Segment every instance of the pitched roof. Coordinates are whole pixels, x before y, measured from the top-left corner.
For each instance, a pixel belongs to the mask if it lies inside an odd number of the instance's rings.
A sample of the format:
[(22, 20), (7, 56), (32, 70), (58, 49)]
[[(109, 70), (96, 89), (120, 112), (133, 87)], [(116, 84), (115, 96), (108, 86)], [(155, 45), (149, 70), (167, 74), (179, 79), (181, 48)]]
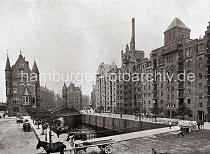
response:
[(70, 82), (69, 87), (74, 88), (75, 88), (75, 86), (73, 82)]
[(180, 19), (176, 17), (171, 23), (166, 30), (167, 31), (175, 27), (186, 28), (184, 29), (189, 29)]
[(20, 68), (25, 70), (24, 71), (24, 72), (29, 73), (31, 73), (31, 68), (30, 70), (29, 66), (22, 55), (20, 54), (17, 60), (13, 66), (12, 65), (13, 77), (14, 77), (18, 75), (19, 74), (19, 70)]
[(32, 67), (32, 72), (37, 73), (39, 73), (38, 67), (37, 66), (36, 61), (34, 61), (33, 68)]
[(7, 59), (6, 63), (5, 72), (7, 70), (11, 70), (11, 67), (8, 55), (7, 54)]
[(64, 89), (68, 88), (66, 87), (66, 83), (64, 81), (63, 89)]
[(30, 93), (27, 87), (26, 87), (24, 92), (23, 95), (26, 96), (30, 96)]
[(101, 69), (104, 69), (104, 71), (110, 71), (111, 69), (115, 69), (116, 68), (117, 70), (117, 66), (114, 62), (111, 64), (105, 64), (104, 62), (100, 64), (98, 68), (97, 73), (100, 74)]

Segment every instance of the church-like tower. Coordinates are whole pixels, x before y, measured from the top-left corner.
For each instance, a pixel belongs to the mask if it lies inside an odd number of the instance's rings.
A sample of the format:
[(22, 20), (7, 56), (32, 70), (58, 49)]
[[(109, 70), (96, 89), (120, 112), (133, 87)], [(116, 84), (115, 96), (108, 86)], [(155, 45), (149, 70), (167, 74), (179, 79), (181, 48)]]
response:
[(29, 64), (29, 62), (22, 55), (21, 50), (20, 53), (15, 63), (11, 67), (8, 55), (7, 57), (5, 70), (6, 94), (7, 100), (8, 116), (16, 116), (17, 114), (26, 115), (28, 107), (35, 107), (39, 106), (39, 89), (40, 85), (39, 78), (39, 71), (35, 61), (32, 69), (30, 69)]
[(62, 91), (63, 105), (63, 107), (67, 108), (67, 88), (65, 82), (62, 89)]
[(35, 76), (36, 73), (35, 89), (36, 95), (35, 100), (32, 100), (32, 104), (33, 102), (32, 106), (36, 107), (40, 107), (40, 97), (39, 99), (40, 93), (39, 95), (40, 91), (40, 73), (35, 60), (34, 59), (34, 63), (32, 69), (32, 74), (33, 72)]
[(7, 54), (7, 58), (5, 70), (5, 75), (6, 89), (6, 95), (7, 99), (11, 97), (12, 95), (12, 71), (8, 55)]

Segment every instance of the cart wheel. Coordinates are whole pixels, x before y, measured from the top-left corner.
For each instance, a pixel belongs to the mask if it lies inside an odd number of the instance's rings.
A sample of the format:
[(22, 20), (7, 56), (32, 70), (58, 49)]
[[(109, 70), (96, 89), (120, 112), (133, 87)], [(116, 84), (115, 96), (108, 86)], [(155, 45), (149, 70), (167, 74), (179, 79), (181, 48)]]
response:
[(80, 150), (75, 154), (85, 154), (85, 151), (84, 150)]
[(105, 145), (104, 152), (107, 154), (111, 154), (112, 152), (112, 145), (110, 144), (106, 146)]

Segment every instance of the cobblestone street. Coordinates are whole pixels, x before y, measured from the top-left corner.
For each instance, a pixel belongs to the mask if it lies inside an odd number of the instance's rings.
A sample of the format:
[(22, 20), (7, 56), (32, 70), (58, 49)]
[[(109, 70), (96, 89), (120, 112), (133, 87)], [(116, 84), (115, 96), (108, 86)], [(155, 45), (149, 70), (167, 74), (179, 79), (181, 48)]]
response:
[(201, 131), (196, 131), (182, 137), (178, 138), (177, 132), (174, 132), (147, 137), (140, 138), (122, 142), (120, 142), (114, 145), (114, 153), (117, 154), (138, 154), (136, 153), (143, 154), (151, 154), (152, 148), (153, 148), (158, 152), (169, 152), (175, 154), (206, 154), (210, 153), (210, 130), (199, 130)]
[(36, 139), (34, 134), (31, 130), (31, 132), (24, 132), (22, 128), (22, 123), (21, 125), (17, 125), (16, 123), (16, 119), (14, 118), (3, 118), (5, 119), (0, 119), (0, 154), (37, 154), (35, 147), (37, 143), (37, 139)]
[[(153, 148), (158, 152), (169, 152), (173, 154), (206, 154), (210, 153), (210, 130), (198, 130), (182, 137), (178, 137), (178, 131), (145, 137), (141, 137), (136, 139), (120, 142), (114, 144), (113, 149), (114, 150), (113, 154), (151, 154), (152, 148)], [(29, 154), (37, 154), (38, 151), (35, 148), (37, 141), (33, 132), (23, 132), (22, 125), (17, 125), (15, 119), (16, 118), (7, 118), (3, 119), (0, 119), (0, 154), (20, 154), (24, 153)], [(100, 150), (97, 148), (90, 148), (86, 153), (93, 154), (100, 154)], [(67, 153), (69, 152), (64, 152)]]

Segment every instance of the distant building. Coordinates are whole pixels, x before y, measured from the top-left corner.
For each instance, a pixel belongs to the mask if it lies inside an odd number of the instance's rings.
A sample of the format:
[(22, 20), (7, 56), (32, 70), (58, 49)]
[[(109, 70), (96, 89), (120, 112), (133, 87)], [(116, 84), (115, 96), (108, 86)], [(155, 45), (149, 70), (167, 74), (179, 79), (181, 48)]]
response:
[(190, 30), (179, 18), (175, 18), (168, 27), (164, 33), (164, 45), (152, 51), (152, 56), (151, 56), (153, 71), (160, 72), (166, 72), (170, 74), (175, 73), (175, 75), (178, 73), (184, 73), (187, 75), (190, 73), (194, 73), (195, 77), (195, 81), (193, 82), (186, 80), (183, 81), (177, 80), (177, 76), (171, 81), (161, 82), (159, 78), (153, 83), (154, 87), (154, 92), (153, 96), (155, 105), (164, 109), (168, 117), (172, 117), (176, 115), (176, 110), (185, 104), (186, 106), (190, 108), (193, 113), (191, 118), (196, 119), (205, 120), (203, 119), (209, 120), (210, 106), (210, 83), (209, 85), (210, 78), (209, 73), (210, 75), (210, 60), (210, 24), (207, 28), (204, 38), (194, 39), (190, 39)]
[(63, 100), (61, 95), (60, 94), (56, 94), (55, 96), (56, 104), (57, 107), (62, 108), (63, 106)]
[[(27, 107), (34, 106), (34, 107), (39, 106), (39, 91), (40, 87), (39, 80), (39, 71), (35, 61), (34, 62), (32, 69), (30, 69), (29, 64), (29, 62), (25, 60), (21, 53), (20, 54), (17, 60), (13, 66), (11, 67), (8, 55), (7, 58), (5, 70), (6, 91), (7, 102), (8, 106), (8, 115), (10, 116), (14, 116), (18, 113), (20, 113), (24, 115), (26, 114)], [(32, 79), (32, 78), (29, 77), (33, 77), (33, 80), (29, 80)]]
[(7, 104), (3, 102), (0, 102), (0, 111), (6, 111), (7, 107)]
[(43, 87), (42, 85), (40, 88), (40, 107), (48, 110), (52, 109), (57, 107), (56, 99), (56, 95), (53, 90), (49, 90), (46, 86)]
[(116, 73), (118, 73), (118, 77), (116, 81), (116, 101), (114, 107), (114, 113), (123, 113), (124, 111), (124, 96), (123, 91), (124, 93), (124, 89), (123, 82), (124, 84), (123, 80), (120, 79), (119, 74), (120, 72), (122, 75), (122, 69), (120, 68), (119, 67)]
[[(153, 105), (153, 84), (152, 80), (147, 80), (145, 75), (142, 85), (142, 86), (139, 91), (141, 93), (142, 91), (141, 99), (143, 103), (141, 107), (143, 109), (143, 113), (150, 113), (152, 111)], [(150, 59), (146, 58), (145, 57), (141, 64), (140, 73), (144, 73), (147, 74), (152, 73), (153, 75), (152, 63)]]
[(118, 75), (119, 70), (116, 64), (115, 63), (109, 64), (101, 63), (98, 68), (97, 74), (96, 77), (96, 90), (95, 88), (96, 110), (99, 106), (103, 106), (103, 111), (106, 112), (115, 112), (117, 108), (117, 105), (119, 105), (119, 103), (122, 103), (122, 99), (119, 97), (118, 97), (117, 93), (119, 89), (119, 87), (117, 89), (117, 85), (119, 86), (118, 78), (118, 76), (116, 76), (116, 78), (117, 80), (110, 78), (113, 76), (110, 74), (114, 73), (117, 75)]
[[(141, 63), (143, 62), (144, 58), (144, 51), (138, 50), (136, 50), (135, 45), (136, 44), (135, 39), (135, 20), (136, 19), (132, 18), (132, 32), (130, 44), (130, 49), (128, 45), (126, 45), (126, 47), (125, 52), (121, 51), (122, 66), (121, 68), (123, 73), (126, 74), (129, 74), (142, 73), (140, 72), (141, 68)], [(131, 76), (127, 78), (125, 74), (125, 78), (125, 79), (123, 83), (123, 90), (124, 108), (124, 112), (127, 114), (132, 114), (135, 109), (143, 110), (142, 107), (142, 103), (141, 91), (142, 85), (140, 81), (133, 81)]]
[(79, 111), (81, 110), (82, 106), (82, 92), (81, 87), (76, 87), (72, 81), (68, 87), (67, 87), (65, 83), (64, 84), (62, 91), (63, 105), (63, 107), (69, 108), (73, 108)]
[(89, 109), (90, 105), (90, 97), (86, 95), (82, 95), (82, 109)]
[(94, 110), (96, 107), (96, 85), (93, 85), (92, 87), (91, 96), (90, 105)]

